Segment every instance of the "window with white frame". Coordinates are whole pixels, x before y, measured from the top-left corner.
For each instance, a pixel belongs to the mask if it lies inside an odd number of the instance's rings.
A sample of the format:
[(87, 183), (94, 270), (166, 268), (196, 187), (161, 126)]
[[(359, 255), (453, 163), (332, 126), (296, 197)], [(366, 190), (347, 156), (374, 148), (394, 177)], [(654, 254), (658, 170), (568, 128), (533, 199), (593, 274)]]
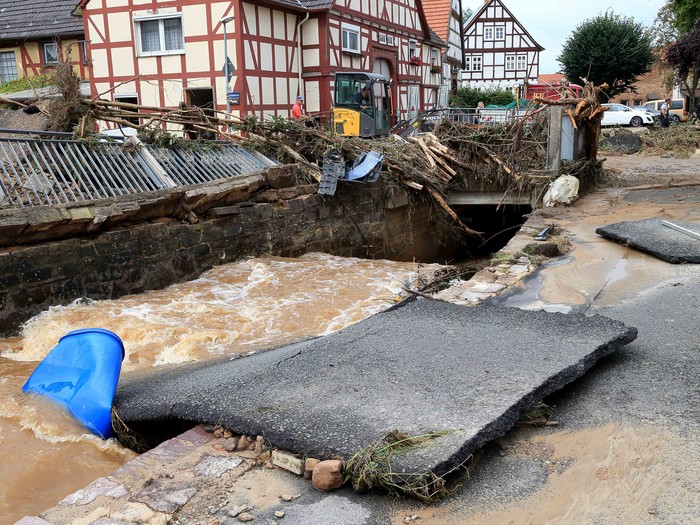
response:
[(393, 46), (395, 44), (394, 35), (387, 35), (386, 40), (387, 38), (387, 45)]
[(505, 60), (505, 67), (507, 71), (511, 71), (515, 70), (516, 66), (516, 59), (515, 55), (506, 55)]
[(378, 36), (378, 40), (380, 44), (386, 44), (387, 42), (387, 35), (384, 33), (379, 33)]
[(42, 56), (44, 65), (54, 65), (58, 64), (58, 46), (56, 42), (46, 42), (42, 44)]
[(482, 71), (482, 55), (472, 55), (466, 57), (465, 62), (465, 71), (475, 71), (477, 72)]
[(409, 60), (414, 57), (417, 56), (417, 41), (415, 40), (409, 40), (408, 45), (408, 56)]
[(489, 41), (494, 40), (494, 27), (490, 26), (486, 26), (488, 27), (484, 27), (484, 40), (485, 40)]
[(432, 48), (430, 52), (431, 56), (431, 66), (435, 66), (439, 65), (438, 60), (439, 58), (437, 49)]
[(14, 51), (9, 51), (7, 52), (0, 52), (0, 84), (8, 82), (13, 80), (17, 80), (17, 67), (15, 53)]
[(342, 49), (344, 52), (355, 53), (360, 53), (360, 27), (353, 25), (342, 23)]
[(138, 44), (139, 56), (148, 56), (174, 54), (179, 54), (184, 53), (184, 44), (182, 22), (182, 16), (178, 14), (165, 16), (134, 19), (136, 37)]
[(520, 70), (526, 70), (527, 68), (527, 56), (525, 55), (518, 55), (517, 58), (517, 69)]
[(505, 27), (503, 26), (496, 26), (495, 29), (495, 40), (504, 40), (505, 38)]

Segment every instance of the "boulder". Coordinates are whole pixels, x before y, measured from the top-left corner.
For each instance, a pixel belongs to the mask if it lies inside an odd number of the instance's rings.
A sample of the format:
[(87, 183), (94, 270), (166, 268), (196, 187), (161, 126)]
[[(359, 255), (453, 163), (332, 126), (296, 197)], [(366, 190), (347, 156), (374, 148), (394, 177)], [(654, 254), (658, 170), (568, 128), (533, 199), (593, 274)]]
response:
[(340, 488), (344, 482), (344, 478), (342, 470), (342, 462), (339, 460), (325, 460), (317, 464), (314, 468), (312, 474), (312, 484), (317, 490), (328, 491)]

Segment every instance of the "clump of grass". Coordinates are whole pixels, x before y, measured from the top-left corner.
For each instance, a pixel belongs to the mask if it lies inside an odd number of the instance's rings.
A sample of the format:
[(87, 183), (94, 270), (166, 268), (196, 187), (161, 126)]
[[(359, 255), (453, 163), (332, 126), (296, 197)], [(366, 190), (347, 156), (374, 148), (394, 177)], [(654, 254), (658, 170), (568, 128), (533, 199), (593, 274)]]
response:
[(0, 84), (0, 93), (13, 93), (33, 89), (41, 88), (52, 84), (51, 79), (46, 75), (40, 75), (30, 78), (32, 79), (24, 78), (10, 81)]
[(439, 476), (432, 472), (414, 473), (398, 473), (393, 471), (393, 461), (395, 457), (412, 449), (449, 434), (454, 431), (449, 430), (417, 435), (409, 435), (394, 429), (384, 436), (372, 442), (352, 456), (345, 466), (345, 473), (346, 481), (350, 480), (354, 490), (359, 492), (376, 491), (412, 496), (422, 501), (431, 502), (444, 497), (449, 494), (444, 477)]
[(492, 255), (490, 263), (492, 266), (496, 266), (500, 264), (508, 264), (512, 263), (517, 259), (516, 255), (506, 252), (500, 251)]
[(555, 412), (554, 408), (541, 402), (530, 410), (522, 414), (519, 420), (516, 424), (516, 426), (553, 426), (558, 424), (558, 422), (552, 420)]

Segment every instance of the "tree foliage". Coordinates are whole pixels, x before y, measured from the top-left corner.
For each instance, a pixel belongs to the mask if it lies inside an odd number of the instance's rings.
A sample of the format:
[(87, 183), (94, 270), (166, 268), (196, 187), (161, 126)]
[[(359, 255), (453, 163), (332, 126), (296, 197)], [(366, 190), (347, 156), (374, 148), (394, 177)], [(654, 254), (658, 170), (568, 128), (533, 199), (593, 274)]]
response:
[[(694, 94), (700, 83), (700, 19), (697, 19), (692, 30), (667, 48), (665, 56), (666, 61), (674, 68), (677, 80), (682, 84), (687, 93)], [(691, 106), (695, 98), (691, 96)]]
[(582, 77), (599, 85), (607, 82), (609, 87), (606, 94), (611, 97), (626, 91), (634, 91), (634, 85), (638, 77), (648, 72), (655, 60), (651, 47), (651, 37), (642, 24), (636, 23), (632, 18), (622, 17), (611, 12), (607, 12), (580, 24), (566, 41), (561, 54), (557, 60), (562, 64), (564, 73), (571, 82), (578, 82)]
[(679, 39), (682, 36), (692, 31), (695, 21), (700, 19), (700, 2), (697, 0), (666, 0), (663, 6), (658, 12), (652, 28), (654, 44), (658, 47), (665, 47)]
[(458, 89), (455, 93), (450, 94), (449, 101), (449, 106), (454, 107), (475, 108), (480, 101), (487, 105), (493, 105), (504, 106), (509, 104), (514, 101), (514, 95), (511, 90), (507, 90), (495, 88), (485, 90), (481, 90), (467, 87), (467, 88)]
[(658, 12), (652, 26), (653, 45), (658, 48), (664, 48), (671, 43), (676, 41), (680, 36), (676, 14), (671, 7), (672, 0), (666, 0), (665, 4)]
[(695, 25), (696, 21), (700, 19), (700, 2), (697, 0), (668, 0), (667, 4), (669, 8), (673, 13), (675, 17), (675, 23), (676, 27), (679, 31), (681, 36), (692, 32)]

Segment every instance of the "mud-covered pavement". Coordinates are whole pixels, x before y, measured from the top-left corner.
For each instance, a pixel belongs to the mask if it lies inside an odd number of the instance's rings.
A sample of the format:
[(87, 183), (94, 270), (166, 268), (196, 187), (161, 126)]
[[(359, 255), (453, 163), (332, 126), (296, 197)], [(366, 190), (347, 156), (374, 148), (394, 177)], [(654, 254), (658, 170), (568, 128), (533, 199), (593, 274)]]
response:
[[(696, 524), (700, 515), (700, 338), (696, 315), (700, 308), (700, 272), (696, 265), (673, 265), (595, 235), (596, 227), (620, 221), (653, 218), (700, 223), (700, 192), (693, 186), (700, 183), (700, 157), (685, 159), (630, 157), (610, 157), (606, 167), (621, 168), (609, 186), (592, 193), (569, 207), (537, 211), (505, 250), (516, 252), (532, 241), (532, 232), (553, 223), (568, 234), (573, 249), (563, 258), (551, 261), (492, 301), (503, 305), (599, 313), (640, 329), (638, 339), (598, 365), (584, 377), (545, 401), (556, 409), (557, 427), (515, 429), (477, 454), (453, 495), (437, 505), (425, 506), (414, 501), (374, 495), (357, 495), (346, 488), (329, 494), (314, 491), (309, 482), (287, 473), (256, 465), (223, 483), (198, 484), (198, 493), (176, 513), (158, 513), (141, 503), (142, 518), (126, 513), (109, 517), (125, 523), (167, 523), (168, 519), (189, 523), (227, 524), (240, 522), (231, 509), (246, 504), (254, 523), (325, 524), (538, 524)], [(41, 514), (49, 523), (83, 523), (84, 509), (74, 504)], [(165, 479), (178, 473), (168, 471), (167, 464), (151, 471)], [(103, 516), (93, 512), (90, 523)], [(288, 502), (281, 495), (299, 496)], [(275, 512), (284, 512), (284, 518), (275, 517)]]

